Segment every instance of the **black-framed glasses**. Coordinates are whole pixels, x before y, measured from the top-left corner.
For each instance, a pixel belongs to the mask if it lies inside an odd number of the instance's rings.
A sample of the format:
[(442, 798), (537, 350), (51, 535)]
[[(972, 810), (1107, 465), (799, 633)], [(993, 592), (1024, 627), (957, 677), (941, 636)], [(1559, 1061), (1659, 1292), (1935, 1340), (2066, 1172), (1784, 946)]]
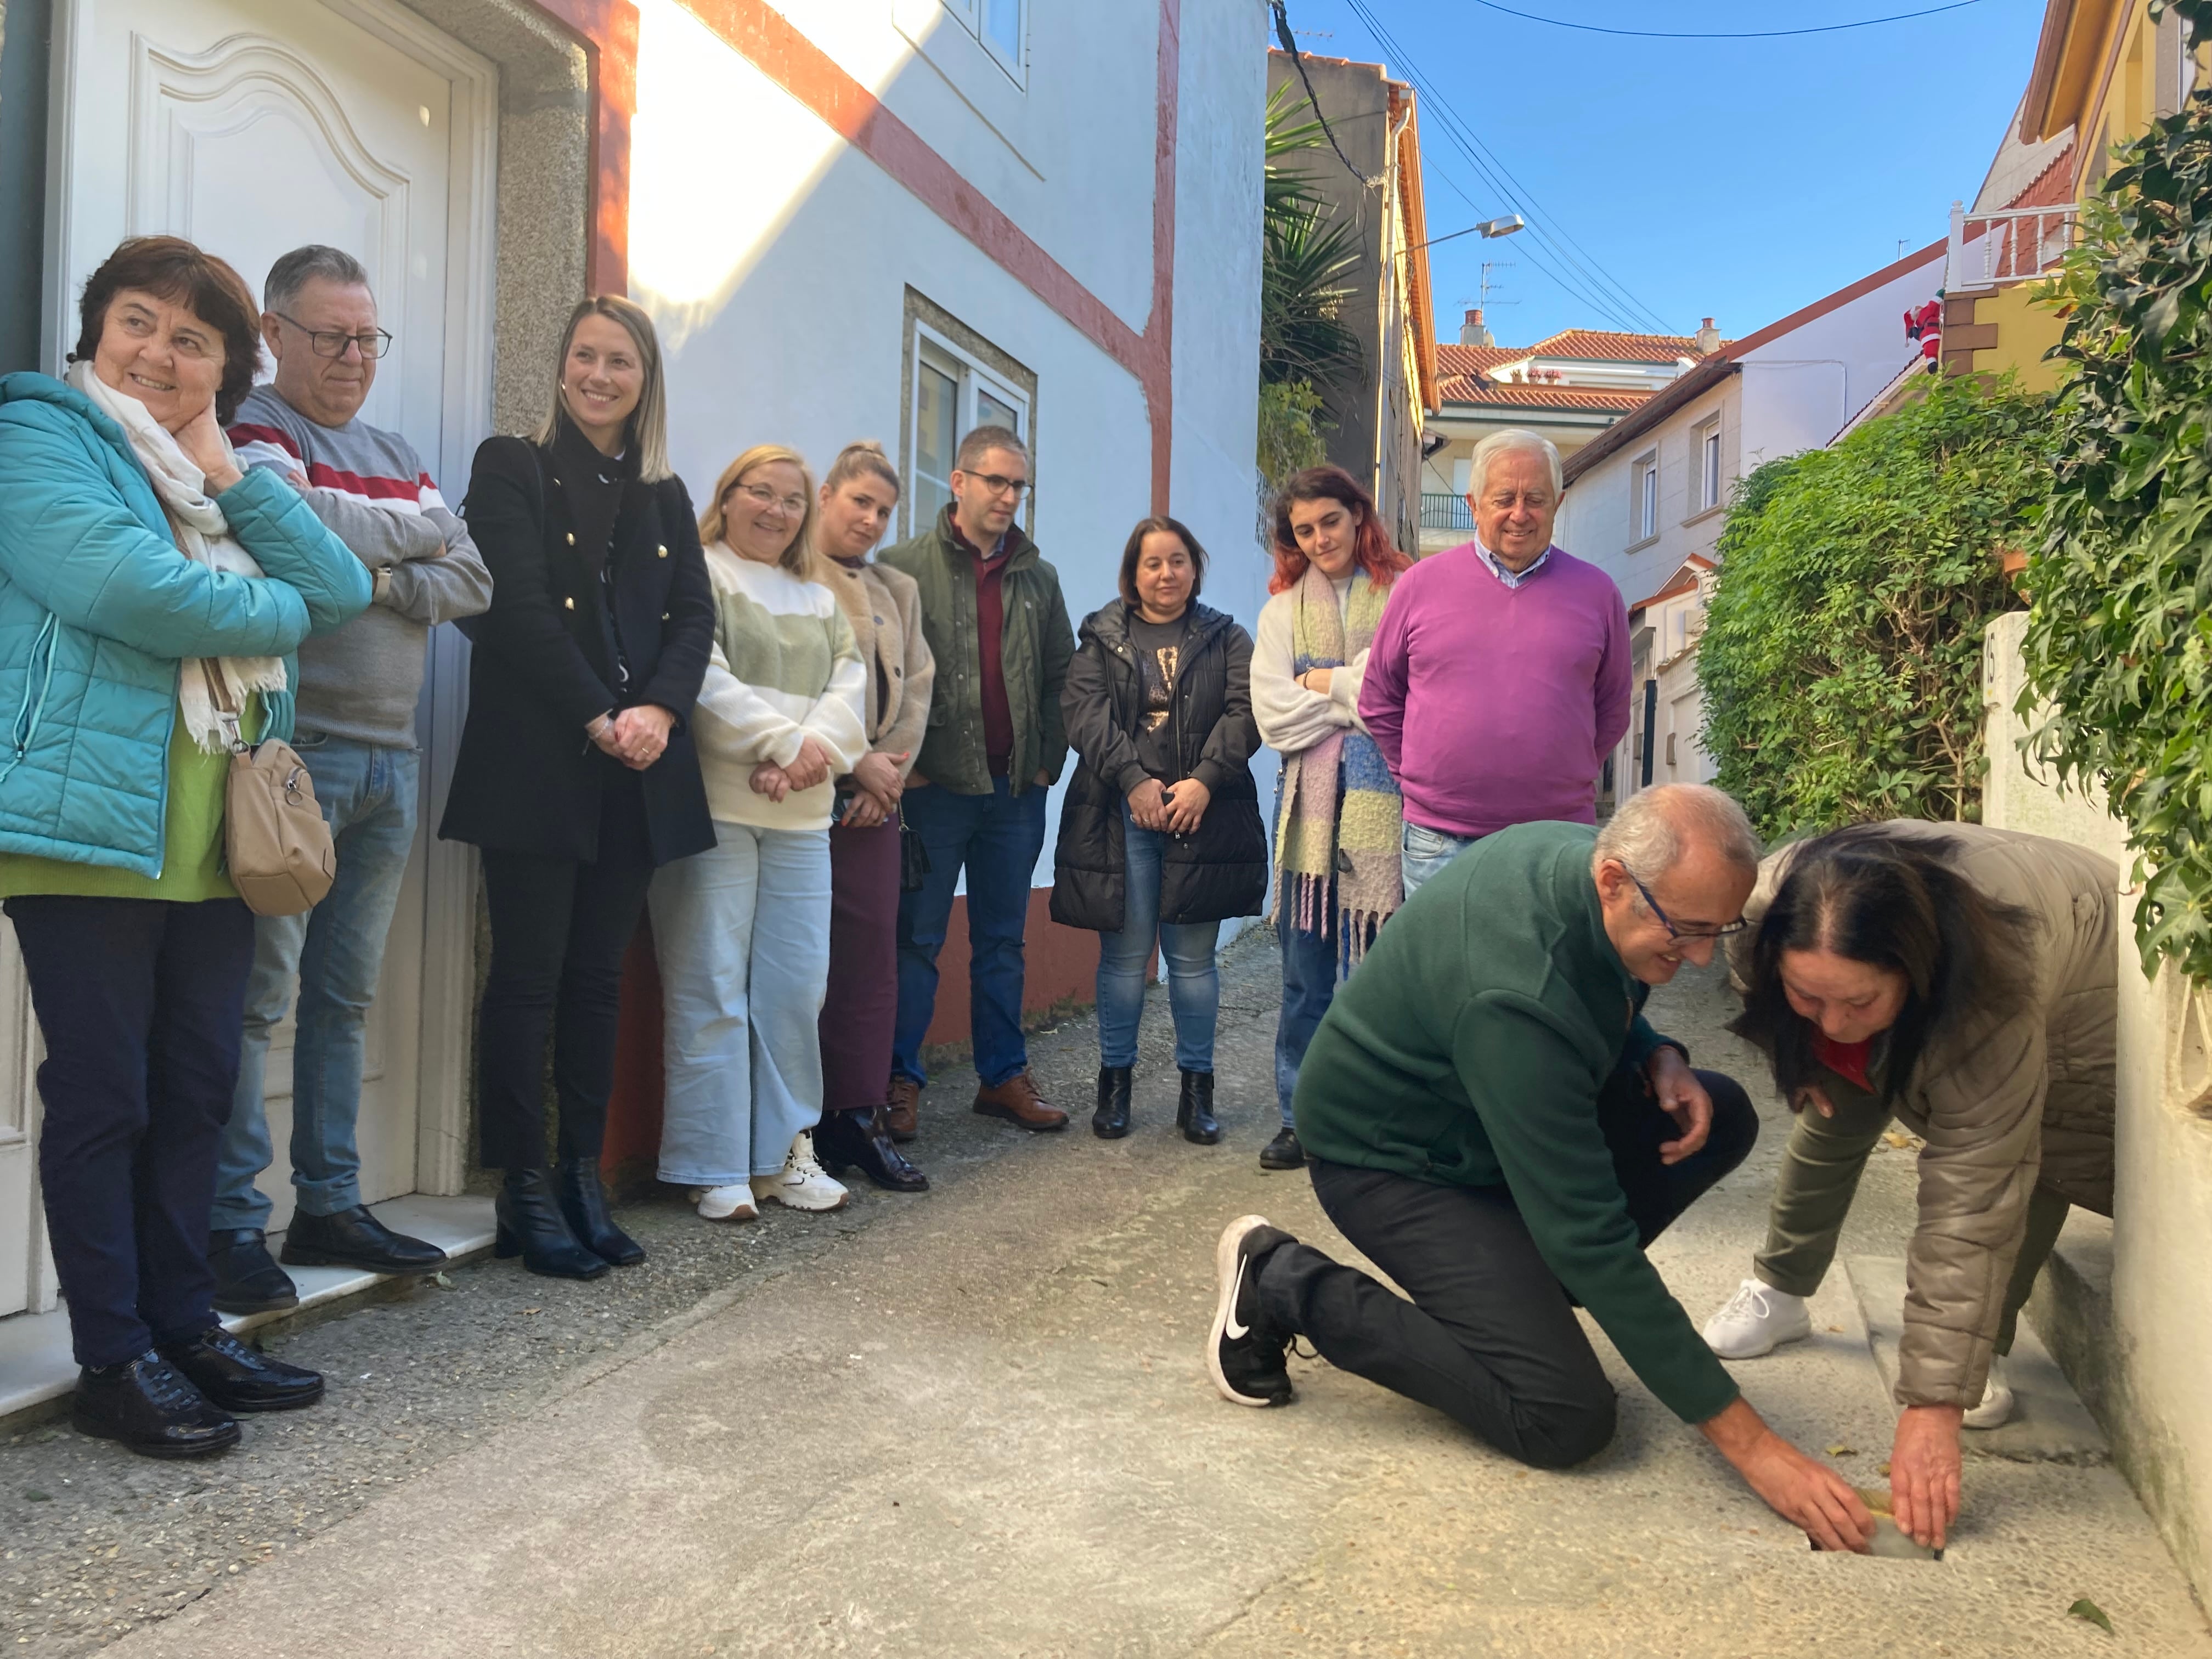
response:
[(1018, 501), (1032, 487), (1029, 480), (1009, 478), (1002, 475), (966, 473), (963, 476), (974, 479), (987, 487), (994, 496), (1011, 493)]
[(271, 313), (306, 335), (315, 356), (334, 360), (343, 356), (349, 343), (354, 345), (364, 359), (377, 360), (387, 354), (392, 343), (392, 335), (380, 328), (361, 333), (311, 329), (285, 313)]
[(1679, 926), (1670, 920), (1646, 885), (1623, 865), (1623, 868), (1653, 914), (1660, 921), (1670, 938), (1680, 939), (1720, 939), (1741, 933), (1749, 925), (1742, 917), (1732, 922), (1713, 926), (1695, 923)]

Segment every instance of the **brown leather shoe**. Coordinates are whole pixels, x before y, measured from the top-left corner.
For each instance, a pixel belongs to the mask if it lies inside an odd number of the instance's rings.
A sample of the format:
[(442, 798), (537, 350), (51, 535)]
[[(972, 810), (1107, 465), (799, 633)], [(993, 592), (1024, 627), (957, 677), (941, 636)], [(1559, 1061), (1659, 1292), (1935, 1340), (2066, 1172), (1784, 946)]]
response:
[(905, 1143), (913, 1141), (918, 1134), (918, 1104), (922, 1085), (911, 1078), (895, 1074), (890, 1081), (886, 1101), (885, 1122), (890, 1138), (894, 1142)]
[(972, 1108), (975, 1113), (1003, 1119), (1030, 1131), (1054, 1131), (1065, 1128), (1069, 1120), (1066, 1113), (1049, 1105), (1042, 1097), (1029, 1073), (1025, 1070), (994, 1086), (979, 1088)]

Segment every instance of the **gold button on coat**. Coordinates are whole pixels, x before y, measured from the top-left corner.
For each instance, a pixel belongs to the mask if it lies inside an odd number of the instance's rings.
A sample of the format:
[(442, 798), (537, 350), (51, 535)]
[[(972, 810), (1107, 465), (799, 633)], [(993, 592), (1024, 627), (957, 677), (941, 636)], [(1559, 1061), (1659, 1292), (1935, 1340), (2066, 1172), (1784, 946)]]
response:
[(668, 549), (664, 545), (657, 545), (657, 556), (665, 559), (668, 554)]
[(564, 599), (564, 608), (570, 611), (574, 610), (574, 600), (572, 597)]
[(567, 544), (573, 546), (575, 541), (574, 532), (568, 532), (565, 538)]

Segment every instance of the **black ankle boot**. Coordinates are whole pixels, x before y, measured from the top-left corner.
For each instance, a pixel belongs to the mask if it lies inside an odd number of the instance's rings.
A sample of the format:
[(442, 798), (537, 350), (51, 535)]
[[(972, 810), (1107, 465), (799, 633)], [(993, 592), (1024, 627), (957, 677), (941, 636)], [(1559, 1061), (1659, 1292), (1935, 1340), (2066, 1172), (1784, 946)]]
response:
[(1213, 1073), (1182, 1070), (1176, 1124), (1187, 1139), (1199, 1145), (1214, 1145), (1219, 1140), (1221, 1131), (1212, 1112)]
[(495, 1255), (503, 1259), (520, 1255), (527, 1271), (544, 1276), (580, 1279), (597, 1279), (608, 1270), (607, 1261), (577, 1243), (561, 1212), (549, 1173), (542, 1169), (510, 1169), (495, 1199), (496, 1228)]
[(556, 1164), (554, 1183), (560, 1210), (574, 1237), (582, 1246), (616, 1267), (635, 1265), (645, 1260), (645, 1249), (613, 1223), (608, 1212), (596, 1158), (568, 1158)]
[(814, 1132), (815, 1155), (832, 1176), (842, 1176), (848, 1168), (859, 1168), (876, 1187), (896, 1192), (918, 1193), (928, 1190), (928, 1178), (903, 1157), (890, 1138), (885, 1106), (879, 1104), (871, 1109), (826, 1111)]
[(1101, 1139), (1115, 1139), (1126, 1136), (1131, 1129), (1131, 1092), (1133, 1067), (1101, 1066), (1097, 1080), (1097, 1102), (1092, 1121), (1093, 1134)]

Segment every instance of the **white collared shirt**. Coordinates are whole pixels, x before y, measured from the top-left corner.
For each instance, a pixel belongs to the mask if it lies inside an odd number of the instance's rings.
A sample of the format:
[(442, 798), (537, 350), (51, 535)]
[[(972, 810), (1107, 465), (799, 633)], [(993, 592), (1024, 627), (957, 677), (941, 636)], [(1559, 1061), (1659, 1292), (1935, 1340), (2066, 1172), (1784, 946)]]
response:
[(1549, 545), (1534, 562), (1517, 572), (1507, 568), (1478, 537), (1472, 544), (1483, 563), (1509, 590), (1516, 590), (1542, 570), (1556, 548)]

